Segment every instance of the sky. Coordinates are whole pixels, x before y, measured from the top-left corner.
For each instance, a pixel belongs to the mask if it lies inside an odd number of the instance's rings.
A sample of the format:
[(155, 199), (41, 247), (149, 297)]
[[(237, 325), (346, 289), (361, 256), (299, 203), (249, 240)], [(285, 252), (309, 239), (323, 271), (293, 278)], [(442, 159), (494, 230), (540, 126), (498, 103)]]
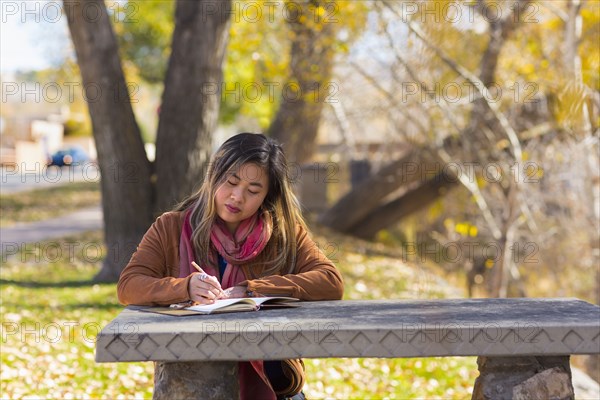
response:
[(22, 70), (22, 71), (47, 68), (60, 61), (70, 49), (66, 18), (57, 14), (59, 1), (18, 1), (0, 0), (0, 70), (3, 74)]

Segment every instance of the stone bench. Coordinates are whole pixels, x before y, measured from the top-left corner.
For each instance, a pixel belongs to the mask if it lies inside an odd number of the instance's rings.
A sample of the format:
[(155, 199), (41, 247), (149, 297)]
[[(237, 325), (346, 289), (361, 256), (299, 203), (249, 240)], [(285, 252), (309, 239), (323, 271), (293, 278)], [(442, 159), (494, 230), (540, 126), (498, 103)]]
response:
[[(600, 354), (600, 307), (575, 299), (463, 299), (406, 301), (394, 300), (303, 302), (299, 308), (239, 313), (177, 317), (139, 311), (139, 307), (127, 307), (99, 333), (96, 344), (96, 362), (156, 361), (154, 398), (217, 398), (228, 399), (238, 397), (237, 361), (264, 359), (366, 357), (388, 358), (450, 356), (477, 356), (480, 374), (475, 383), (472, 399), (514, 399), (539, 398), (539, 390), (548, 390), (548, 397), (570, 398), (572, 390), (569, 356), (575, 354)], [(544, 388), (534, 388), (541, 383)]]

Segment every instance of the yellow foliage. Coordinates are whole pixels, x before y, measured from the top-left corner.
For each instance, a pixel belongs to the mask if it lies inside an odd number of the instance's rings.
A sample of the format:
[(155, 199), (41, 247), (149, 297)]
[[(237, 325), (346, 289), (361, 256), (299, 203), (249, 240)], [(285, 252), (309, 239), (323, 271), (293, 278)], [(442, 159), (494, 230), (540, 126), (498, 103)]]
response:
[[(569, 66), (564, 64), (573, 61), (565, 59), (566, 23), (553, 10), (546, 7), (537, 7), (535, 16), (539, 23), (522, 23), (504, 45), (498, 65), (496, 81), (503, 89), (507, 95), (502, 98), (504, 107), (515, 107), (515, 101), (519, 104), (533, 100), (533, 96), (547, 96), (550, 100), (550, 107), (558, 124), (564, 128), (576, 130), (583, 118), (582, 105), (586, 98), (585, 91), (582, 86), (575, 83), (574, 77), (568, 75)], [(581, 10), (582, 26), (578, 51), (581, 62), (581, 71), (582, 83), (593, 90), (600, 90), (600, 45), (600, 8), (597, 1), (585, 2)], [(564, 13), (567, 9), (566, 2), (556, 2), (554, 7)]]
[(469, 236), (474, 237), (476, 237), (478, 233), (478, 230), (476, 226), (470, 226), (469, 231)]
[(435, 201), (433, 205), (428, 209), (428, 219), (431, 221), (435, 220), (444, 214), (443, 203), (440, 198), (440, 200)]
[(461, 235), (466, 237), (468, 236), (472, 237), (476, 237), (478, 232), (478, 230), (476, 226), (472, 225), (468, 222), (463, 222), (461, 223), (457, 223), (454, 228), (455, 232), (459, 233)]
[(557, 92), (556, 100), (553, 111), (557, 122), (567, 128), (578, 125), (582, 119), (582, 110), (583, 103), (587, 96), (586, 93), (586, 89), (582, 86), (569, 81), (563, 82), (558, 85), (556, 92)]
[(532, 63), (529, 63), (522, 65), (519, 72), (525, 75), (534, 75), (535, 73), (536, 68), (535, 67)]
[(476, 179), (477, 184), (479, 188), (483, 188), (487, 186), (488, 184), (487, 180), (482, 176), (477, 176)]
[[(287, 94), (291, 96), (299, 87), (288, 82), (291, 42), (297, 29), (301, 26), (317, 33), (321, 32), (326, 26), (333, 27), (335, 31), (343, 29), (346, 34), (344, 41), (335, 36), (335, 43), (328, 43), (338, 52), (347, 51), (349, 42), (353, 41), (361, 31), (366, 21), (368, 5), (364, 2), (346, 2), (330, 1), (316, 6), (308, 1), (294, 1), (288, 0), (275, 4), (266, 0), (259, 0), (253, 3), (262, 11), (262, 18), (232, 18), (224, 74), (224, 82), (232, 87), (237, 83), (239, 95), (224, 99), (225, 105), (221, 112), (228, 112), (233, 116), (239, 113), (257, 118), (261, 127), (266, 128), (275, 115), (284, 85)], [(243, 10), (246, 3), (240, 0), (235, 0), (234, 9)], [(314, 75), (319, 73), (318, 66), (314, 65), (309, 68)], [(312, 97), (315, 93), (304, 93)]]
[(455, 231), (463, 236), (467, 236), (469, 227), (468, 224), (462, 223), (457, 223), (455, 227)]
[(325, 15), (325, 11), (324, 7), (320, 6), (314, 8), (315, 15), (321, 18)]

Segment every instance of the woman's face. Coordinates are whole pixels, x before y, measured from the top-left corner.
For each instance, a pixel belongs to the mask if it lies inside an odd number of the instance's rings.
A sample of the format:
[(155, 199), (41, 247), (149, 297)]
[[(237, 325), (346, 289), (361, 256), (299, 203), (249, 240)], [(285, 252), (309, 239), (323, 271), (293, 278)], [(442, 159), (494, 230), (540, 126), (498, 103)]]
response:
[(269, 182), (267, 171), (255, 164), (247, 163), (241, 166), (238, 170), (233, 172), (221, 186), (217, 188), (215, 196), (216, 209), (218, 215), (226, 224), (229, 231), (233, 234), (241, 222), (256, 213), (259, 208), (262, 204), (268, 192)]

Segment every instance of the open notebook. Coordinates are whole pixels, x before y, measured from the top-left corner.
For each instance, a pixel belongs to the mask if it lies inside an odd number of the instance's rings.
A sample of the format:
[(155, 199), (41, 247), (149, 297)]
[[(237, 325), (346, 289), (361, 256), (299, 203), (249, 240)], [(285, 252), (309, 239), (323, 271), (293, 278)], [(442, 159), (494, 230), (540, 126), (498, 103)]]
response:
[(285, 308), (288, 307), (297, 307), (299, 299), (288, 297), (256, 297), (254, 298), (243, 298), (216, 300), (215, 303), (208, 305), (199, 305), (184, 307), (177, 305), (173, 305), (170, 307), (155, 307), (145, 308), (140, 311), (144, 311), (179, 316), (205, 314), (211, 314), (237, 312), (256, 311), (260, 309)]

